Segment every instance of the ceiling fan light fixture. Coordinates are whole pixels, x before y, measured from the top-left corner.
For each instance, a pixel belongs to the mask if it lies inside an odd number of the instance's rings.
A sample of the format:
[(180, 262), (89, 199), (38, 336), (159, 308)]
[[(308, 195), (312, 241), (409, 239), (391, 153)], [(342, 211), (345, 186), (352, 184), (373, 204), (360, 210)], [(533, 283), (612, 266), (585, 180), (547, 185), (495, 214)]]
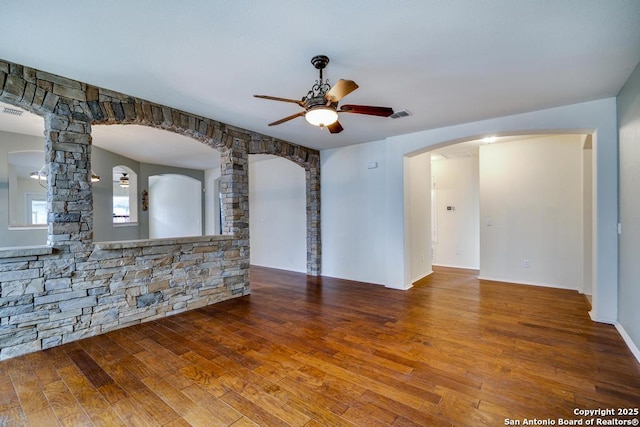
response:
[(30, 178), (40, 181), (46, 181), (47, 179), (46, 165), (43, 165), (41, 169), (30, 173)]
[(335, 109), (324, 106), (318, 106), (311, 109), (305, 113), (305, 118), (307, 122), (315, 126), (324, 127), (331, 125), (338, 120), (338, 114)]
[(119, 179), (119, 183), (120, 187), (124, 188), (128, 188), (130, 185), (129, 178), (127, 175), (127, 173), (123, 173), (121, 178)]

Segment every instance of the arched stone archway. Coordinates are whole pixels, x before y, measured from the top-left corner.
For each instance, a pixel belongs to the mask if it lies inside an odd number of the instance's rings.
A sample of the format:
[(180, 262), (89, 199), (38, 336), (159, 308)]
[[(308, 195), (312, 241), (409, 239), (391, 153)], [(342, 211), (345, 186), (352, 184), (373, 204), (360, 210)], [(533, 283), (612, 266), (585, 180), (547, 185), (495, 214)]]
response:
[[(305, 169), (307, 194), (307, 273), (320, 275), (320, 163), (317, 151), (136, 98), (16, 64), (0, 60), (0, 100), (44, 117), (45, 163), (47, 172), (48, 246), (0, 249), (0, 287), (7, 296), (0, 301), (1, 321), (10, 327), (0, 336), (0, 360), (106, 332), (111, 330), (188, 310), (250, 293), (249, 280), (249, 211), (248, 154), (272, 154), (291, 160)], [(92, 125), (136, 124), (154, 127), (194, 138), (217, 149), (221, 156), (220, 190), (223, 201), (223, 235), (97, 243), (93, 242), (93, 194), (91, 178)]]
[(320, 157), (318, 151), (283, 141), (141, 99), (13, 63), (0, 60), (0, 100), (20, 107), (44, 117), (47, 165), (51, 178), (48, 182), (49, 202), (49, 222), (48, 241), (53, 247), (68, 248), (73, 252), (91, 251), (88, 247), (92, 242), (92, 194), (89, 179), (91, 168), (91, 125), (138, 124), (170, 131), (196, 139), (219, 150), (221, 154), (221, 190), (223, 194), (224, 232), (245, 240), (248, 254), (248, 154), (272, 154), (292, 161), (305, 169), (307, 194), (307, 274), (319, 275), (321, 270), (320, 211)]

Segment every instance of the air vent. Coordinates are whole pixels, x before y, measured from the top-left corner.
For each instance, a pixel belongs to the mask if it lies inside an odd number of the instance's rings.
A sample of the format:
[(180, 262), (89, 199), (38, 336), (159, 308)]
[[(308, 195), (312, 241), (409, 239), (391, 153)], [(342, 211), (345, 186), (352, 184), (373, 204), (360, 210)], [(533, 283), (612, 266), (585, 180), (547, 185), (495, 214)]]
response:
[(407, 110), (404, 110), (396, 112), (390, 116), (391, 117), (389, 118), (396, 119), (409, 116), (413, 114), (409, 111)]
[(8, 114), (16, 116), (21, 116), (24, 112), (23, 110), (12, 108), (7, 107), (3, 107), (3, 108), (2, 112)]

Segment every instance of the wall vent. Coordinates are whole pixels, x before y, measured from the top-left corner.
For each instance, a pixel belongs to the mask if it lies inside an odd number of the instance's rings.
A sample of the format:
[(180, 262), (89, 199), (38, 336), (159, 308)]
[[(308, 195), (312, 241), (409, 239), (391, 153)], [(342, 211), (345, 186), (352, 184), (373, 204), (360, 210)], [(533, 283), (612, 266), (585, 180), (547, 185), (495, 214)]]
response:
[(2, 112), (8, 114), (16, 116), (21, 116), (24, 112), (23, 110), (12, 108), (7, 107), (3, 107), (3, 108)]
[(391, 117), (389, 118), (396, 119), (409, 116), (413, 114), (409, 111), (407, 110), (404, 110), (396, 112), (390, 116)]

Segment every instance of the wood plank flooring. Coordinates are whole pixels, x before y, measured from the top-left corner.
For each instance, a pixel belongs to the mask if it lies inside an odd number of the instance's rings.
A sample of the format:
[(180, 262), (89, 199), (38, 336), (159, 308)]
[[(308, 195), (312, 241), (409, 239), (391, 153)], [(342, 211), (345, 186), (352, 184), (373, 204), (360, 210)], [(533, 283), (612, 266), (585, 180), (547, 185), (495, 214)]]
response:
[(573, 409), (632, 408), (640, 406), (640, 367), (613, 326), (594, 323), (589, 318), (587, 301), (576, 292), (477, 280), (470, 272), (442, 269), (405, 292), (372, 285), (255, 267), (251, 269), (252, 295), (13, 359), (0, 363), (0, 426), (40, 425), (89, 426), (321, 426), (411, 426), (415, 425), (504, 426), (506, 420), (575, 418)]

